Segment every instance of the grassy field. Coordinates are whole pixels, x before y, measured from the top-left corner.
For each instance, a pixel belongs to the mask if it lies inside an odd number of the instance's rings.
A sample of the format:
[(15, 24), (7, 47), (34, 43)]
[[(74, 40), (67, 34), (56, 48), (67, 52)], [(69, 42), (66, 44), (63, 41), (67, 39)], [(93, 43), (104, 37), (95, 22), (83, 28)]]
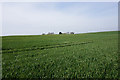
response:
[(102, 32), (94, 33), (76, 34), (72, 34), (52, 35), (44, 35), (24, 36), (6, 36), (2, 37), (2, 69), (3, 67), (2, 73), (2, 77), (5, 78), (118, 78), (118, 32), (116, 31), (113, 31), (109, 32)]

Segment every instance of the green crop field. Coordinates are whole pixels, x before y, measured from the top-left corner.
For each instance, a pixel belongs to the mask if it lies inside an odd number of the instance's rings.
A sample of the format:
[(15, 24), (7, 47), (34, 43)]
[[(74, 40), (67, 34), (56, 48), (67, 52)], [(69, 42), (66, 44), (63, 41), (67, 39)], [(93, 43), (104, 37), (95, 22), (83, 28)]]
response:
[(58, 34), (51, 35), (47, 35), (17, 36), (3, 36), (2, 39), (2, 77), (5, 78), (62, 78), (109, 78), (113, 79), (112, 78), (116, 79), (119, 78), (118, 73), (118, 68), (119, 70), (118, 63), (118, 32), (116, 31), (113, 31), (109, 32), (100, 32), (94, 33), (74, 34), (66, 34), (56, 35)]

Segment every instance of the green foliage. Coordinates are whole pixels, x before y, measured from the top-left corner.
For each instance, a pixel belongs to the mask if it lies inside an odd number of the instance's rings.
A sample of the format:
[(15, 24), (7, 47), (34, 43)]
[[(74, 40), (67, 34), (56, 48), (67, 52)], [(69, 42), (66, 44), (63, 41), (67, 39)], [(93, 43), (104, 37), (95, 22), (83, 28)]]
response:
[(2, 58), (2, 74), (3, 78), (112, 78), (117, 79), (118, 77), (118, 32), (102, 32), (98, 33), (93, 33), (79, 34), (75, 34), (51, 35), (47, 35), (27, 36), (10, 36), (2, 37), (2, 53), (3, 51)]

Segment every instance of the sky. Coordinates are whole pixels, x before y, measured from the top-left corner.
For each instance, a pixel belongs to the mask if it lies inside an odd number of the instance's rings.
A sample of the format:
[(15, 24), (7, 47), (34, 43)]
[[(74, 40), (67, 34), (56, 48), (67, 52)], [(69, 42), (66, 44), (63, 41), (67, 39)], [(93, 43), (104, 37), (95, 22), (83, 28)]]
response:
[(44, 33), (53, 32), (56, 34), (58, 34), (60, 32), (67, 32), (84, 33), (91, 32), (110, 31), (117, 31), (118, 29), (118, 3), (116, 2), (6, 2), (2, 4), (2, 35), (38, 35)]

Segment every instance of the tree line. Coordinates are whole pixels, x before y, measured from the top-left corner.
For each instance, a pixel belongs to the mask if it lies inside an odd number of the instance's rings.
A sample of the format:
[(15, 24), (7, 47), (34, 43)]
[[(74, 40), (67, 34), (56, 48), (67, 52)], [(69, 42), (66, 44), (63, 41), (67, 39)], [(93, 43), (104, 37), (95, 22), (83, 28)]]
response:
[[(74, 34), (74, 32), (70, 32), (62, 33), (64, 32), (59, 32), (59, 34)], [(41, 34), (44, 35), (51, 35), (55, 33), (53, 32), (48, 32), (47, 34), (43, 33)]]

